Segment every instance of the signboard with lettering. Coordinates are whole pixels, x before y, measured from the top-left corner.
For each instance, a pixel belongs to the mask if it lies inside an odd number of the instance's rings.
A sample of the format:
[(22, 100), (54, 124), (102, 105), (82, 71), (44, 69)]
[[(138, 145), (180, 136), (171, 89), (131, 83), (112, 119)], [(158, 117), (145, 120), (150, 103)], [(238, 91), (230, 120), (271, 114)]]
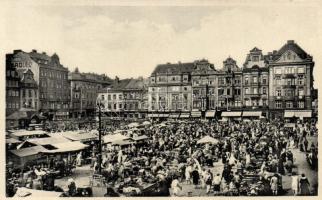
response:
[(30, 69), (33, 73), (35, 81), (39, 84), (39, 65), (33, 60), (31, 58), (28, 53), (23, 52), (19, 52), (15, 54), (14, 53), (12, 60), (11, 58), (11, 63), (13, 67), (14, 67), (18, 70), (26, 69)]

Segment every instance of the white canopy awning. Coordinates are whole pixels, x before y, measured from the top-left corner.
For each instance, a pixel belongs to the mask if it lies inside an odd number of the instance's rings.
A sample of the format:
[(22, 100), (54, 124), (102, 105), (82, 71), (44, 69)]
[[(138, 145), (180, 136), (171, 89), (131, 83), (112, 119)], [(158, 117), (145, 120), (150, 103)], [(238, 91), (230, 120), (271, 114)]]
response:
[(243, 117), (258, 117), (262, 116), (262, 111), (243, 111)]
[(205, 116), (208, 118), (214, 117), (216, 112), (217, 111), (207, 111)]
[(112, 143), (114, 141), (123, 140), (127, 140), (131, 138), (129, 137), (128, 137), (119, 133), (115, 134), (105, 135), (103, 138), (104, 143)]
[(312, 117), (312, 111), (310, 110), (287, 110), (286, 112), (285, 110), (284, 117), (287, 118), (297, 117), (300, 118), (307, 118)]
[(214, 144), (216, 144), (220, 141), (214, 138), (209, 136), (206, 136), (201, 139), (197, 141), (197, 144), (209, 143)]
[(232, 112), (229, 111), (225, 111), (227, 112), (222, 112), (221, 116), (224, 117), (241, 117), (241, 112), (237, 112), (231, 111)]

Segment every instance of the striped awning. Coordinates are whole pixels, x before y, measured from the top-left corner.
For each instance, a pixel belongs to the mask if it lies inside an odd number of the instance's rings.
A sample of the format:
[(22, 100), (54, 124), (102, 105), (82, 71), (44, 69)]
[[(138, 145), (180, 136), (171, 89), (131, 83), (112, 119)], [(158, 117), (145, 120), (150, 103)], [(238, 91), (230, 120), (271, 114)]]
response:
[(206, 117), (209, 118), (211, 118), (215, 116), (216, 111), (207, 111), (206, 113)]
[(192, 111), (191, 113), (191, 117), (201, 117), (201, 111)]
[(224, 117), (241, 117), (241, 114), (243, 113), (239, 112), (235, 112), (231, 111), (233, 112), (228, 111), (226, 112), (222, 112), (221, 116)]
[(169, 118), (179, 118), (180, 114), (181, 113), (171, 113), (169, 116)]
[(181, 113), (180, 118), (189, 118), (190, 117), (190, 113)]
[(301, 118), (307, 118), (312, 117), (312, 111), (310, 110), (291, 110), (289, 111), (285, 111), (284, 116), (286, 118), (290, 118), (294, 117)]
[(258, 117), (262, 116), (262, 112), (260, 111), (243, 111), (243, 117)]
[(165, 117), (163, 118), (169, 117), (169, 114), (159, 114), (158, 117)]
[(148, 114), (149, 119), (150, 118), (154, 118), (158, 117), (158, 114)]

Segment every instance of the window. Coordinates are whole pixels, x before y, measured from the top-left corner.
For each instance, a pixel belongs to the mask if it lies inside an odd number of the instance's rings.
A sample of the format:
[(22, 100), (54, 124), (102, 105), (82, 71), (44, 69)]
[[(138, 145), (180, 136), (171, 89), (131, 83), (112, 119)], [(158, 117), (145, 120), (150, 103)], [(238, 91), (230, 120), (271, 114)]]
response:
[(188, 90), (187, 87), (182, 88), (185, 90), (183, 91), (187, 91)]
[(123, 97), (122, 94), (119, 94), (119, 98), (121, 101)]
[(245, 83), (246, 85), (249, 84), (249, 77), (245, 77)]
[(11, 76), (14, 77), (15, 77), (15, 71), (11, 71)]
[(230, 89), (227, 89), (227, 95), (230, 95)]
[(105, 100), (105, 96), (103, 95), (101, 95), (101, 99), (104, 100)]
[(264, 87), (263, 86), (262, 91), (263, 94), (267, 94), (267, 89), (268, 88)]
[(293, 102), (289, 101), (287, 101), (286, 104), (286, 108), (293, 108)]
[(218, 89), (218, 94), (219, 96), (224, 95), (224, 89)]
[(249, 88), (245, 88), (245, 94), (249, 94)]
[(258, 88), (253, 88), (253, 94), (258, 94)]
[(111, 95), (109, 93), (107, 97), (108, 97), (108, 100), (111, 100)]
[(267, 84), (267, 79), (265, 78), (262, 79), (262, 84)]
[(255, 75), (253, 78), (253, 83), (257, 83), (258, 79)]
[(275, 68), (275, 74), (282, 74), (282, 69), (280, 68)]
[(304, 108), (304, 104), (305, 106), (304, 102), (305, 101), (298, 101), (298, 108)]
[(304, 89), (299, 89), (299, 96), (304, 96)]
[(113, 94), (113, 100), (116, 100), (116, 94)]
[(239, 89), (235, 89), (234, 92), (235, 95), (241, 95), (241, 90)]
[(115, 103), (113, 107), (115, 111), (117, 108), (117, 104)]
[(305, 73), (305, 68), (303, 67), (299, 67), (298, 69), (298, 73), (302, 73), (301, 74)]
[(259, 56), (252, 56), (252, 61), (257, 62), (259, 61)]
[(304, 83), (304, 76), (302, 75), (298, 75), (298, 85), (303, 85)]
[(119, 109), (122, 109), (122, 104), (120, 102), (119, 107)]
[(282, 108), (282, 102), (280, 101), (275, 101), (275, 108)]
[(291, 90), (286, 90), (285, 92), (287, 93), (285, 95), (289, 97), (293, 97), (294, 95), (293, 96), (293, 91)]
[(224, 85), (225, 83), (225, 79), (223, 77), (219, 77), (218, 80), (219, 84)]
[(281, 96), (281, 89), (276, 89), (276, 96)]

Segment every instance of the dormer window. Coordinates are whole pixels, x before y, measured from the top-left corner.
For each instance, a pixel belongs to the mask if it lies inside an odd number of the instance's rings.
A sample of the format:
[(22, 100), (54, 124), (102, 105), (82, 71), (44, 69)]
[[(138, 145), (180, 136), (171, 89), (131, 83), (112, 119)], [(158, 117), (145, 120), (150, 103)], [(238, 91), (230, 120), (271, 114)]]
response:
[(259, 56), (252, 56), (252, 61), (254, 62), (258, 62), (259, 60)]

